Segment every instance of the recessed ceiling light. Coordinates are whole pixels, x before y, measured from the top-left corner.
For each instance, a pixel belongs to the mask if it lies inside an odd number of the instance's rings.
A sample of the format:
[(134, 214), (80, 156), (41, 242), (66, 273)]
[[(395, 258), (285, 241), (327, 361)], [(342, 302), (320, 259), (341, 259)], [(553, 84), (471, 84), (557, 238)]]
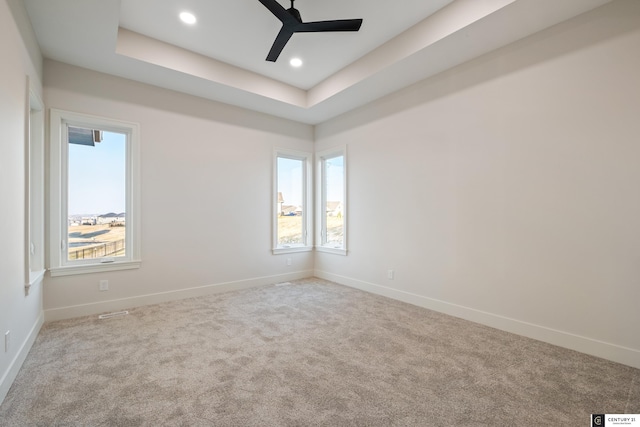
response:
[(187, 24), (191, 24), (189, 25), (195, 24), (196, 20), (196, 18), (192, 13), (186, 12), (182, 12), (179, 16), (182, 21)]
[(297, 68), (301, 66), (303, 62), (302, 61), (300, 58), (292, 58), (290, 61), (290, 65)]

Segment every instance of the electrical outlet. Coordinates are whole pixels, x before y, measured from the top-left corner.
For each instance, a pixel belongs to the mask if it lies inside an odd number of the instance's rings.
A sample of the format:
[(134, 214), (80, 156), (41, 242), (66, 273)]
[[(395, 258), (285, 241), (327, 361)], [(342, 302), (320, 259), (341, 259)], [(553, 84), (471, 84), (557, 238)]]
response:
[(100, 280), (99, 285), (99, 290), (102, 291), (108, 291), (109, 289), (109, 281), (107, 280)]
[(5, 340), (4, 351), (7, 352), (9, 351), (10, 345), (10, 331), (6, 331), (5, 334)]
[(393, 280), (394, 278), (394, 270), (390, 269), (387, 272), (387, 277), (389, 280)]
[(291, 266), (292, 264), (292, 257), (291, 259), (290, 257), (286, 259), (286, 264), (287, 266)]

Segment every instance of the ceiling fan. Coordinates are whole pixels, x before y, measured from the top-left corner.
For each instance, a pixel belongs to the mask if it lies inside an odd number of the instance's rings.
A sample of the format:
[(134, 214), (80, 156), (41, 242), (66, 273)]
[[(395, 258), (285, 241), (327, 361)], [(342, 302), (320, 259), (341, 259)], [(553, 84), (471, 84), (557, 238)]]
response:
[(300, 14), (298, 10), (294, 8), (294, 0), (291, 0), (291, 8), (285, 9), (275, 0), (259, 0), (262, 4), (274, 14), (283, 24), (281, 29), (278, 34), (266, 59), (268, 61), (275, 62), (283, 49), (293, 34), (299, 32), (324, 32), (347, 31), (358, 31), (362, 23), (363, 19), (351, 19), (310, 22), (303, 22)]

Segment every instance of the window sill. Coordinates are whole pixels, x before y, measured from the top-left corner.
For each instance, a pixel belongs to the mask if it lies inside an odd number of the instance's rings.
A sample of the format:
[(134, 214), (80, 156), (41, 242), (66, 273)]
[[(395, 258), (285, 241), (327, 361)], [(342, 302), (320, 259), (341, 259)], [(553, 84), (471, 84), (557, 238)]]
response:
[(26, 285), (29, 287), (33, 286), (41, 282), (45, 274), (46, 270), (42, 269), (43, 270), (34, 271), (30, 271), (29, 274), (29, 283)]
[(35, 286), (40, 284), (43, 281), (46, 270), (42, 270), (34, 271), (30, 271), (28, 281), (25, 285), (25, 295), (29, 296), (30, 290), (31, 288)]
[(313, 250), (313, 247), (309, 246), (293, 246), (291, 247), (280, 247), (272, 249), (273, 254), (284, 254), (288, 253), (305, 252), (309, 252)]
[(329, 253), (346, 256), (347, 254), (347, 250), (343, 248), (336, 248), (325, 246), (317, 246), (316, 245), (315, 250), (319, 252)]
[(77, 265), (66, 266), (51, 268), (50, 271), (51, 277), (85, 274), (102, 272), (123, 270), (140, 268), (141, 260), (135, 261), (127, 261), (108, 263)]

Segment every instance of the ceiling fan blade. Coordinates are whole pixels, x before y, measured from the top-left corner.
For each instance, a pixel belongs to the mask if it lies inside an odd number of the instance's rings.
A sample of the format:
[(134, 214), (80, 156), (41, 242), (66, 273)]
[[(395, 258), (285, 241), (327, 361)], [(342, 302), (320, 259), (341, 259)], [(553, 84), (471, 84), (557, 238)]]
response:
[(298, 23), (292, 15), (281, 5), (275, 0), (259, 0), (264, 6), (284, 24), (296, 24)]
[(283, 49), (293, 34), (293, 32), (287, 27), (283, 26), (278, 34), (266, 59), (268, 61), (275, 62)]
[(297, 25), (294, 32), (317, 32), (340, 31), (358, 31), (363, 21), (362, 19), (348, 19), (344, 20), (337, 20), (327, 21), (309, 22)]

